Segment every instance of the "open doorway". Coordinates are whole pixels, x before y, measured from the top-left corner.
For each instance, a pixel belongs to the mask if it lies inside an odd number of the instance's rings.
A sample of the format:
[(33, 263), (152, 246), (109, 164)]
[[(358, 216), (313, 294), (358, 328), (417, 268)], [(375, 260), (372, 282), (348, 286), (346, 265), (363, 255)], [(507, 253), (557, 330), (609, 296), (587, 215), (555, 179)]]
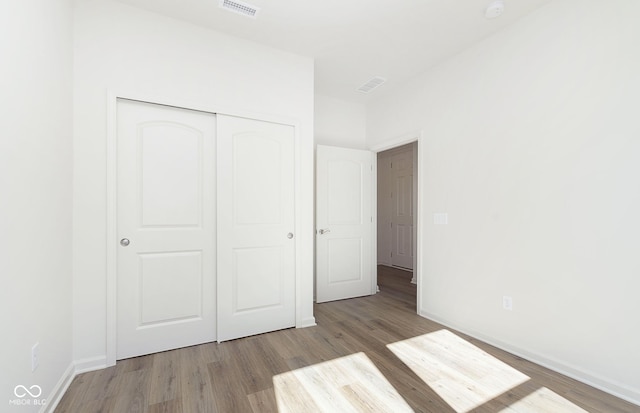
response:
[(416, 288), (417, 247), (417, 224), (416, 220), (417, 200), (417, 161), (418, 157), (417, 142), (413, 142), (382, 151), (377, 153), (377, 247), (378, 283), (380, 288), (398, 289), (407, 290)]

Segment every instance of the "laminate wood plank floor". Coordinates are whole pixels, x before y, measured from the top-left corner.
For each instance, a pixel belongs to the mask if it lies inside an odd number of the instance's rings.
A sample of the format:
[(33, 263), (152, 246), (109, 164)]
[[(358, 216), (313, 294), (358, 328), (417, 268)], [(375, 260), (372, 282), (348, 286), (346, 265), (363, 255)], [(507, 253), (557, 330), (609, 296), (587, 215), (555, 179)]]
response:
[(113, 367), (80, 375), (75, 378), (55, 411), (59, 413), (126, 412), (168, 413), (215, 412), (221, 413), (316, 412), (510, 412), (582, 412), (623, 413), (640, 412), (639, 407), (416, 315), (416, 286), (410, 284), (411, 272), (380, 266), (378, 270), (379, 293), (372, 296), (315, 305), (316, 327), (284, 330), (218, 344), (211, 343), (119, 361)]

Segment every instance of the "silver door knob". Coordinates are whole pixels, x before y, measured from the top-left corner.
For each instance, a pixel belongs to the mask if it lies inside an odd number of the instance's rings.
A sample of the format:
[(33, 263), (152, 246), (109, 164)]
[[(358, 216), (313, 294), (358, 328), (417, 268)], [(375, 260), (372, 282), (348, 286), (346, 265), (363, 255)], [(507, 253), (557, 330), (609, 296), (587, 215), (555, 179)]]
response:
[(321, 235), (326, 233), (330, 232), (330, 229), (320, 229), (319, 232)]
[(294, 234), (290, 232), (290, 233), (287, 234), (287, 237), (288, 239), (292, 239), (294, 236)]
[(129, 245), (130, 244), (130, 240), (126, 238), (122, 238), (124, 239), (121, 239), (120, 244), (125, 247)]

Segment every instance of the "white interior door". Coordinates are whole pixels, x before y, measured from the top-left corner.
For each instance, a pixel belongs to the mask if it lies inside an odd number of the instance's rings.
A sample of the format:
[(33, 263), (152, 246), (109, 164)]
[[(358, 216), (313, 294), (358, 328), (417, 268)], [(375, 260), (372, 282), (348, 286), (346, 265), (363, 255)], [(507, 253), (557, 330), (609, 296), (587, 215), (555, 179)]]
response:
[(215, 115), (182, 109), (119, 99), (117, 106), (117, 228), (119, 243), (117, 254), (117, 358), (121, 359), (216, 340), (215, 296), (215, 156)]
[(374, 153), (367, 151), (318, 145), (316, 155), (316, 215), (316, 251), (317, 275), (316, 302), (322, 302), (375, 294), (375, 269), (372, 264), (372, 190)]
[(295, 132), (292, 126), (234, 117), (219, 115), (217, 140), (218, 166), (217, 186), (218, 190), (218, 340), (222, 341), (295, 326), (295, 297), (294, 164)]
[(391, 215), (391, 257), (392, 265), (409, 269), (413, 269), (413, 241), (414, 237), (413, 216), (413, 153), (411, 149), (397, 154), (391, 158), (390, 174), (392, 181), (391, 206), (392, 206)]

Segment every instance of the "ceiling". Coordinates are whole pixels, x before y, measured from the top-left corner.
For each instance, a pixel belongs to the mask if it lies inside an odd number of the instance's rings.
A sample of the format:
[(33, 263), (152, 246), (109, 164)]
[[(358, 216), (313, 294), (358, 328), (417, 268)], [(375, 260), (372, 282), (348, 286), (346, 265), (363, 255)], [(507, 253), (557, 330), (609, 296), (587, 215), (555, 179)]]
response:
[[(484, 11), (492, 0), (243, 0), (248, 4), (260, 8), (256, 19), (245, 17), (219, 8), (219, 0), (118, 0), (124, 3), (276, 48), (315, 58), (315, 91), (319, 94), (356, 102), (362, 102), (390, 91), (415, 76), (515, 21), (551, 0), (505, 0), (505, 10), (502, 16), (492, 20), (484, 18)], [(356, 90), (374, 76), (386, 78), (387, 82), (368, 95)]]

